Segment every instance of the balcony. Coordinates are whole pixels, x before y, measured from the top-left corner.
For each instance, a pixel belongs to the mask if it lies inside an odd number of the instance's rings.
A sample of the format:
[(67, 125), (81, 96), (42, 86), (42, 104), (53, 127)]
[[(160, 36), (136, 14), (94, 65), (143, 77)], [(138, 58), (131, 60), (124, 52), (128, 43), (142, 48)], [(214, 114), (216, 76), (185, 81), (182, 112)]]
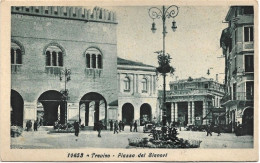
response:
[(233, 93), (233, 98), (230, 94), (226, 94), (220, 101), (221, 104), (224, 104), (228, 102), (229, 101), (252, 101), (254, 99), (254, 95), (250, 92), (237, 92)]
[(196, 90), (182, 90), (168, 91), (166, 92), (166, 96), (178, 96), (193, 95), (205, 95), (209, 93), (210, 91), (206, 89), (198, 89)]

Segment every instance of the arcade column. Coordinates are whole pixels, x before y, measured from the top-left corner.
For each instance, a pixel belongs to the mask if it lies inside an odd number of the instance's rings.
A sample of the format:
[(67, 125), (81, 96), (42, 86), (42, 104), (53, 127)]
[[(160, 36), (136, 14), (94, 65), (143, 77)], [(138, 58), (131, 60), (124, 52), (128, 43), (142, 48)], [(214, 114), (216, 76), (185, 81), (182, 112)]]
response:
[(172, 101), (171, 106), (171, 122), (175, 121), (174, 114), (175, 116), (174, 107), (174, 103)]
[(191, 122), (191, 102), (190, 101), (186, 102), (188, 103), (188, 123), (190, 126)]
[(208, 104), (207, 106), (207, 101), (203, 101), (203, 119), (204, 117), (203, 121), (203, 125), (206, 125), (207, 123), (207, 119), (206, 119)]
[(191, 114), (192, 121), (191, 122), (194, 126), (195, 122), (195, 108), (194, 101), (192, 101), (191, 104), (191, 108), (192, 116)]
[(174, 106), (175, 110), (175, 120), (177, 123), (178, 119), (178, 105), (176, 101), (174, 104), (175, 108)]

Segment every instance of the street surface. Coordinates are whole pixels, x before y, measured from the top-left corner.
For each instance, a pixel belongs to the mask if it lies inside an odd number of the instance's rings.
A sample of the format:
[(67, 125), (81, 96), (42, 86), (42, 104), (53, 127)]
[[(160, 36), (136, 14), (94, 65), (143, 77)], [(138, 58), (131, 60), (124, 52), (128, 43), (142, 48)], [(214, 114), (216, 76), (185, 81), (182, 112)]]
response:
[[(143, 137), (148, 137), (149, 133), (143, 133), (142, 127), (138, 128), (138, 132), (130, 132), (128, 126), (126, 126), (124, 131), (115, 134), (111, 131), (107, 130), (102, 130), (100, 139), (97, 135), (98, 135), (97, 131), (81, 131), (78, 138), (72, 133), (55, 133), (49, 134), (44, 130), (40, 130), (36, 132), (28, 132), (24, 131), (21, 137), (11, 138), (11, 148), (39, 149), (56, 149), (69, 148), (73, 149), (82, 148), (128, 148), (128, 138)], [(199, 148), (253, 148), (253, 136), (235, 136), (235, 134), (227, 133), (223, 133), (218, 137), (216, 133), (212, 133), (212, 136), (206, 136), (206, 132), (182, 131), (178, 131), (179, 135), (177, 137), (192, 140), (201, 140), (202, 142)]]

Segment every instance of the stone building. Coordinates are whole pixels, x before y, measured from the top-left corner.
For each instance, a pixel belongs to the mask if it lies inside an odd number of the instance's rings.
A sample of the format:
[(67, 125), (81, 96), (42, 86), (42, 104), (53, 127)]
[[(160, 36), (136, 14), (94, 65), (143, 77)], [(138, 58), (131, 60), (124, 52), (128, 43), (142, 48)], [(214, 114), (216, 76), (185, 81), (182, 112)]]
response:
[[(34, 121), (36, 120), (41, 121), (43, 125), (53, 125), (58, 119), (62, 123), (80, 121), (82, 125), (89, 126), (93, 126), (97, 121), (102, 120), (106, 126), (109, 120), (139, 120), (141, 115), (147, 115), (150, 120), (154, 112), (157, 94), (155, 80), (155, 68), (137, 62), (133, 62), (117, 58), (117, 37), (116, 33), (117, 21), (115, 13), (101, 8), (96, 7), (92, 10), (75, 7), (57, 7), (53, 6), (37, 7), (20, 7), (11, 7), (11, 47), (10, 51), (11, 57), (11, 125), (25, 126), (26, 121), (30, 120)], [(125, 79), (129, 79), (128, 87), (124, 87)], [(145, 87), (140, 86), (144, 83), (146, 83)], [(124, 111), (122, 115), (122, 108)]]
[[(59, 118), (61, 122), (79, 120), (81, 117), (81, 123), (92, 126), (99, 120), (107, 121), (107, 116), (110, 111), (110, 103), (118, 99), (117, 92), (117, 39), (116, 32), (117, 22), (115, 13), (96, 7), (92, 11), (85, 9), (73, 7), (20, 7), (11, 7), (11, 68), (12, 72), (11, 79), (11, 92), (12, 124), (22, 125), (28, 120), (39, 120), (42, 118), (44, 125), (52, 125)], [(71, 69), (71, 76), (66, 76), (61, 72), (66, 69)], [(68, 89), (68, 97), (66, 97), (60, 92), (67, 92)], [(66, 83), (65, 78), (69, 79)], [(66, 104), (68, 109), (66, 110)]]
[(225, 58), (225, 90), (226, 94), (221, 101), (221, 103), (226, 109), (227, 114), (226, 118), (226, 122), (232, 126), (232, 131), (236, 126), (238, 122), (243, 125), (246, 133), (253, 133), (254, 93), (254, 10), (253, 6), (231, 6), (226, 16), (225, 21), (228, 22), (228, 27), (222, 31), (222, 34), (220, 40), (220, 45), (223, 50), (223, 54)]
[(118, 105), (118, 112), (119, 120), (122, 120), (129, 124), (129, 122), (135, 120), (141, 125), (143, 125), (145, 121), (153, 121), (157, 116), (158, 111), (156, 106), (157, 100), (156, 71), (155, 73), (156, 68), (155, 67), (138, 62), (131, 61), (120, 58), (118, 58), (118, 88), (119, 92), (118, 97), (119, 102)]
[[(220, 100), (224, 95), (224, 89), (223, 85), (216, 82), (212, 79), (202, 78), (204, 77), (193, 79), (190, 77), (189, 79), (181, 80), (170, 82), (170, 90), (166, 92), (166, 109), (167, 121), (168, 123), (173, 122), (180, 122), (181, 125), (203, 125), (212, 123), (223, 123), (221, 117), (215, 117), (219, 119), (214, 119), (212, 116), (213, 113), (221, 110)], [(163, 99), (159, 98), (160, 103), (161, 105)], [(162, 93), (162, 91), (158, 93)], [(159, 95), (159, 97), (163, 97)]]

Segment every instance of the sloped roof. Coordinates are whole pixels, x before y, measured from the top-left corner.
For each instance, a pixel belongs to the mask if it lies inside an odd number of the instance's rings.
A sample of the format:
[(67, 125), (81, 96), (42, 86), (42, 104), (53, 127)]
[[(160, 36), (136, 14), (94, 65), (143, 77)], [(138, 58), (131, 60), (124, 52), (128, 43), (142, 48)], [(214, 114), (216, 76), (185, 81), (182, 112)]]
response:
[(128, 60), (118, 57), (117, 58), (117, 64), (120, 65), (127, 65), (138, 66), (149, 67), (153, 67), (155, 66), (145, 64), (141, 62), (139, 62)]

